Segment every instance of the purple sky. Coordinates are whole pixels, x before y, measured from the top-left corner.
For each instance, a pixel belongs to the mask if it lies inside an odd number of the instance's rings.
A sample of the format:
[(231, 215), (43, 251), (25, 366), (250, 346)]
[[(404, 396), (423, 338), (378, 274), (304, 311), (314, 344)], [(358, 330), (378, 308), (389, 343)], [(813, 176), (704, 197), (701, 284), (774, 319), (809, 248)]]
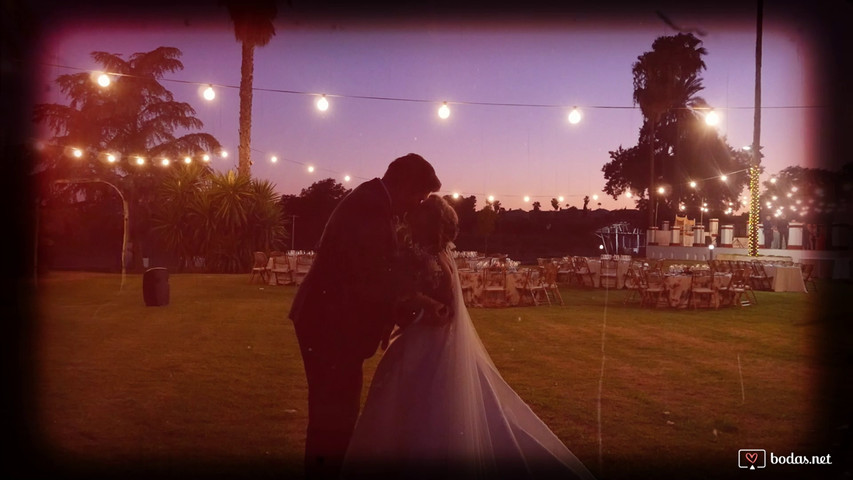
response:
[[(432, 162), (444, 184), (444, 193), (476, 194), (479, 209), (491, 193), (507, 208), (531, 208), (524, 195), (550, 209), (550, 199), (561, 194), (570, 205), (581, 207), (583, 196), (597, 194), (603, 208), (633, 207), (633, 201), (606, 197), (601, 166), (609, 161), (608, 150), (635, 145), (643, 117), (633, 105), (631, 65), (659, 36), (676, 34), (649, 8), (647, 12), (625, 17), (583, 16), (546, 22), (480, 22), (427, 19), (399, 24), (361, 21), (309, 22), (299, 26), (280, 18), (272, 43), (256, 50), (254, 88), (327, 93), (332, 105), (324, 114), (315, 109), (313, 96), (255, 91), (252, 139), (253, 175), (273, 181), (281, 194), (294, 194), (323, 178), (353, 175), (350, 187), (382, 173), (390, 160), (409, 151), (419, 153)], [(76, 19), (53, 29), (40, 50), (41, 62), (94, 70), (89, 53), (98, 49), (127, 55), (164, 46), (180, 48), (184, 70), (165, 76), (169, 79), (219, 85), (214, 102), (202, 100), (197, 85), (164, 81), (177, 98), (193, 105), (207, 132), (217, 136), (231, 156), (213, 161), (220, 172), (237, 166), (238, 89), (240, 78), (240, 48), (224, 8), (195, 20), (191, 17), (97, 20)], [(762, 83), (764, 165), (769, 175), (791, 165), (819, 166), (814, 132), (820, 130), (820, 108), (776, 108), (820, 105), (814, 86), (818, 72), (810, 33), (774, 11), (774, 2), (765, 2)], [(733, 147), (751, 144), (753, 132), (755, 22), (752, 10), (722, 20), (688, 11), (667, 11), (674, 23), (704, 30), (707, 69), (703, 74), (705, 89), (700, 95), (719, 111), (723, 120), (717, 128)], [(74, 70), (46, 66), (39, 81), (46, 91), (56, 77)], [(426, 103), (339, 98), (333, 95), (389, 97), (432, 101)], [(520, 107), (456, 104), (452, 102), (475, 102), (558, 105), (562, 107)], [(570, 125), (566, 115), (575, 104), (584, 112), (581, 124)], [(451, 102), (452, 114), (447, 120), (439, 119), (436, 112), (442, 101)], [(42, 101), (64, 101), (54, 86)], [(307, 163), (318, 167), (312, 175), (306, 172)]]

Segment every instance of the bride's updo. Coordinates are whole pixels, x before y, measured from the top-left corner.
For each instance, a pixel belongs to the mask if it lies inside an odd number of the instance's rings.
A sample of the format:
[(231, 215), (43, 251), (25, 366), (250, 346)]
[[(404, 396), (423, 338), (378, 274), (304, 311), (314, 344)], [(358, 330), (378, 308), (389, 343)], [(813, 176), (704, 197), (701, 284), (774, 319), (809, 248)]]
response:
[(419, 245), (425, 250), (435, 253), (445, 249), (458, 235), (458, 217), (453, 208), (440, 196), (432, 194), (417, 207), (410, 212), (408, 218), (411, 229), (413, 242)]

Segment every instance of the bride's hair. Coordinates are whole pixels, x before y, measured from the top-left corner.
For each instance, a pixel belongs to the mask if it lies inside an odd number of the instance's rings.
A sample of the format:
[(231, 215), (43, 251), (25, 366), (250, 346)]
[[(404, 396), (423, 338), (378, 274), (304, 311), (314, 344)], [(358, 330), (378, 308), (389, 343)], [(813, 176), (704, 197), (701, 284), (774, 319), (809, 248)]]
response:
[(454, 209), (440, 196), (432, 194), (409, 214), (409, 222), (411, 226), (413, 241), (426, 249), (436, 252), (442, 250), (458, 236), (458, 218)]

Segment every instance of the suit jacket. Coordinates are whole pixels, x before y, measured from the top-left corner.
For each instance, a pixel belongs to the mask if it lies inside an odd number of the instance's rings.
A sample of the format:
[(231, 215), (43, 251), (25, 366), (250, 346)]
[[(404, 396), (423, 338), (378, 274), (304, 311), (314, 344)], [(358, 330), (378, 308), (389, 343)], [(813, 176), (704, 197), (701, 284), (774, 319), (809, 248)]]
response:
[(388, 336), (393, 327), (392, 312), (397, 294), (394, 281), (397, 250), (396, 233), (390, 198), (380, 179), (376, 178), (358, 186), (340, 202), (328, 220), (316, 251), (311, 268), (298, 289), (289, 316), (294, 324), (301, 348), (309, 348), (317, 354), (331, 360), (336, 358), (365, 359), (375, 354), (380, 341)]

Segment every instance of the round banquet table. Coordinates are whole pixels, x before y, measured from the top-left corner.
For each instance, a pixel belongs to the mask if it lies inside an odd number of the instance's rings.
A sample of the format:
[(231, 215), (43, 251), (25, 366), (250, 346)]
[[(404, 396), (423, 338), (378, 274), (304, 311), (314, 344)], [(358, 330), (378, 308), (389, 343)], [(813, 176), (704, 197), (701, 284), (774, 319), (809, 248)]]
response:
[[(676, 308), (687, 308), (690, 296), (690, 290), (692, 282), (692, 276), (689, 274), (664, 274), (664, 284), (666, 289), (669, 306)], [(724, 287), (728, 285), (732, 277), (732, 273), (714, 273), (714, 284), (716, 288)]]
[(524, 280), (524, 270), (506, 272), (506, 286), (505, 303), (502, 303), (485, 294), (483, 278), (483, 271), (460, 269), (459, 271), (460, 282), (463, 287), (470, 286), (471, 290), (470, 296), (466, 302), (466, 306), (490, 307), (513, 306), (527, 305), (532, 303), (528, 297), (523, 295), (520, 289)]

